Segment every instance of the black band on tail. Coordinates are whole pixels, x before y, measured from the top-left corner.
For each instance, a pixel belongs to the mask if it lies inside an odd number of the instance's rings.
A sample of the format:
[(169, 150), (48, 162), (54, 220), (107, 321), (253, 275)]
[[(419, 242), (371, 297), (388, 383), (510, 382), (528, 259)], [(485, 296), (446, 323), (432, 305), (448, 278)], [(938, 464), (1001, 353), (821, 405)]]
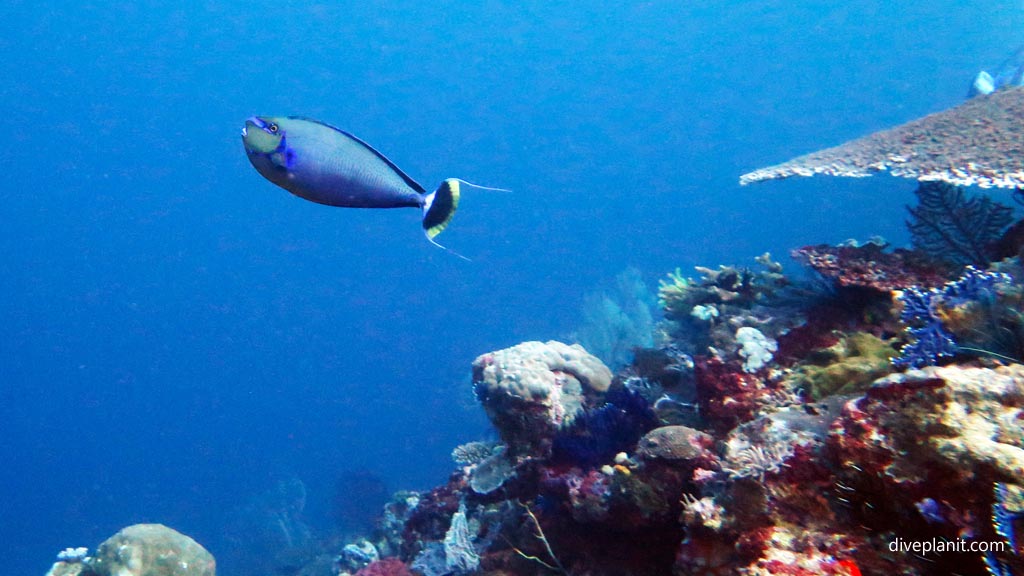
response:
[(458, 207), (460, 191), (459, 181), (454, 178), (443, 181), (436, 191), (428, 196), (423, 216), (422, 225), (427, 237), (432, 240), (446, 228), (452, 219)]

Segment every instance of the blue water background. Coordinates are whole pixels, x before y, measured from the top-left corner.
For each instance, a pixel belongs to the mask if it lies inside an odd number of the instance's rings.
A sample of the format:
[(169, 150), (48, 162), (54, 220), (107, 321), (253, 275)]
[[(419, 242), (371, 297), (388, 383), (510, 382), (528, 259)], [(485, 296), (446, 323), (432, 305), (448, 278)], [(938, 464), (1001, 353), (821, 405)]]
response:
[[(795, 246), (881, 234), (898, 244), (907, 243), (902, 205), (912, 199), (913, 183), (889, 178), (805, 180), (738, 187), (740, 173), (956, 105), (979, 68), (995, 66), (1021, 42), (1024, 19), (1019, 1), (596, 2), (532, 1), (350, 2), (7, 2), (0, 8), (0, 87), (3, 181), (0, 191), (0, 534), (7, 574), (42, 574), (63, 546), (93, 546), (126, 524), (158, 520), (190, 534), (226, 558), (225, 517), (282, 478), (297, 477), (308, 487), (307, 521), (328, 532), (333, 485), (354, 470), (380, 475), (391, 488), (427, 488), (446, 479), (454, 445), (491, 434), (469, 388), (469, 365), (476, 355), (531, 339), (567, 338), (579, 325), (581, 300), (632, 265), (651, 283), (677, 266), (747, 263), (768, 249), (793, 268), (786, 251)], [(426, 243), (413, 210), (367, 211), (332, 209), (299, 200), (266, 182), (249, 166), (238, 137), (244, 118), (254, 114), (304, 114), (343, 127), (373, 144), (429, 188), (450, 175), (515, 192), (470, 192), (445, 241), (474, 260), (467, 263)]]

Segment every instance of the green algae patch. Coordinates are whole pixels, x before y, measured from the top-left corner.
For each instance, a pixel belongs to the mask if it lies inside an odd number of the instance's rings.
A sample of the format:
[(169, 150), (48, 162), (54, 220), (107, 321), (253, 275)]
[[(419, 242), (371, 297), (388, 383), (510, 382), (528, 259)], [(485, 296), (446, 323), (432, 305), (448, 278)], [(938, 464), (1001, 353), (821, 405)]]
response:
[(844, 336), (835, 345), (814, 351), (805, 362), (798, 365), (788, 377), (790, 383), (803, 390), (813, 399), (821, 399), (831, 395), (858, 394), (866, 390), (873, 381), (893, 372), (891, 360), (897, 353), (890, 342), (866, 332), (856, 332)]

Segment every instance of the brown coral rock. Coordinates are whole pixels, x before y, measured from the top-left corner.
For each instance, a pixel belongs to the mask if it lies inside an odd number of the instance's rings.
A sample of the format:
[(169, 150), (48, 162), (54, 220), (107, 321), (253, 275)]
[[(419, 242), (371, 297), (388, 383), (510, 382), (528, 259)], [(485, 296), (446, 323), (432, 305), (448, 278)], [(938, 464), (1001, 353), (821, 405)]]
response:
[(705, 456), (706, 452), (705, 448), (713, 443), (713, 438), (709, 435), (689, 427), (680, 425), (660, 427), (646, 434), (638, 443), (638, 455), (645, 459), (660, 459), (672, 461), (682, 461), (691, 460)]
[(100, 576), (215, 576), (215, 562), (213, 556), (193, 539), (161, 524), (137, 524), (123, 529), (100, 545), (90, 565), (91, 570)]
[(1024, 471), (1024, 365), (1014, 364), (994, 369), (955, 366), (931, 367), (888, 376), (875, 382), (865, 397), (847, 405), (832, 431), (830, 441), (841, 461), (851, 462), (868, 471), (882, 473), (887, 477), (913, 483), (934, 476), (935, 464), (955, 472), (960, 482), (969, 482), (979, 473), (996, 481), (1020, 484)]

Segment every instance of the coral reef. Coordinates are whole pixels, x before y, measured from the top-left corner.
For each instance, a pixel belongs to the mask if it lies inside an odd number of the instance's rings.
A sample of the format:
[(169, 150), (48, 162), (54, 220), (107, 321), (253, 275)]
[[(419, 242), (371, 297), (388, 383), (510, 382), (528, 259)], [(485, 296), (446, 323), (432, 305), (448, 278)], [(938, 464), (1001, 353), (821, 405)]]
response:
[(888, 170), (892, 175), (926, 181), (942, 181), (961, 186), (1024, 188), (1024, 167), (1020, 135), (1024, 126), (1024, 88), (1008, 88), (989, 95), (973, 98), (953, 108), (831, 148), (805, 155), (781, 164), (764, 168), (742, 175), (739, 180), (741, 185), (762, 181), (820, 174), (848, 177), (864, 177)]
[[(904, 538), (975, 539), (997, 541), (998, 516), (992, 523), (993, 492), (980, 488), (1000, 482), (1019, 490), (1024, 473), (1024, 429), (1021, 425), (1021, 401), (1024, 396), (1024, 366), (1013, 365), (994, 369), (953, 366), (927, 368), (889, 376), (877, 382), (864, 397), (847, 403), (828, 440), (828, 454), (837, 469), (838, 486), (842, 486), (851, 517), (865, 526), (878, 529), (899, 529)], [(948, 554), (930, 557), (933, 562), (946, 563), (948, 573), (953, 567), (981, 574), (982, 559), (977, 555)], [(1011, 548), (1006, 560), (1018, 570), (1024, 565)], [(933, 574), (944, 567), (935, 566)]]
[[(618, 576), (624, 574), (853, 576), (863, 574), (939, 576), (991, 573), (1004, 576), (1024, 571), (1024, 365), (1014, 360), (1024, 354), (1024, 290), (1017, 281), (1024, 273), (1017, 257), (962, 272), (927, 259), (919, 251), (888, 251), (883, 241), (803, 248), (795, 254), (824, 280), (808, 286), (791, 282), (766, 254), (758, 272), (734, 267), (700, 268), (697, 281), (674, 274), (662, 283), (661, 300), (670, 323), (658, 348), (638, 350), (631, 364), (614, 373), (579, 345), (531, 342), (479, 356), (472, 365), (473, 390), (501, 440), (471, 442), (453, 449), (454, 469), (447, 482), (426, 492), (399, 492), (386, 504), (373, 531), (316, 542), (301, 523), (306, 491), (297, 480), (284, 481), (247, 511), (270, 536), (256, 543), (274, 551), (287, 544), (288, 562), (271, 553), (249, 574), (283, 573), (301, 576), (433, 576), (493, 574)], [(212, 558), (186, 561), (190, 572), (127, 572), (113, 562), (146, 563), (154, 557), (120, 534), (91, 557), (81, 548), (62, 552), (51, 576), (212, 575)], [(960, 543), (961, 548), (921, 553), (902, 547), (901, 542)], [(176, 543), (155, 563), (183, 567), (177, 556), (190, 545)], [(967, 551), (965, 544), (1002, 544), (987, 551)], [(359, 481), (360, 491), (377, 494), (378, 483)]]
[[(971, 324), (953, 312), (999, 283), (1001, 273), (969, 270), (963, 279), (949, 283), (940, 268), (914, 267), (914, 255), (885, 253), (880, 244), (849, 246), (838, 254), (884, 265), (885, 275), (861, 276), (837, 290), (861, 291), (861, 300), (833, 295), (803, 307), (784, 305), (781, 290), (790, 284), (777, 278), (759, 290), (755, 275), (722, 268), (696, 281), (676, 275), (662, 285), (662, 302), (675, 319), (694, 318), (689, 330), (700, 330), (707, 343), (714, 339), (705, 325), (749, 318), (770, 307), (780, 318), (770, 323), (737, 323), (729, 328), (732, 348), (726, 354), (712, 345), (692, 358), (683, 351), (698, 341), (681, 326), (661, 349), (644, 351), (598, 391), (577, 376), (568, 410), (552, 410), (551, 398), (563, 392), (553, 375), (553, 363), (524, 360), (547, 354), (539, 343), (479, 357), (473, 368), (477, 395), (505, 443), (472, 444), (457, 451), (460, 468), (446, 485), (425, 494), (406, 520), (398, 558), (423, 574), (468, 573), (543, 574), (875, 574), (934, 575), (980, 573), (986, 565), (1009, 574), (1021, 564), (1015, 549), (985, 556), (959, 553), (925, 558), (891, 547), (896, 539), (1016, 539), (1024, 474), (1024, 365), (989, 368), (953, 366), (895, 373), (897, 323), (890, 289), (929, 278), (950, 306), (930, 306), (929, 312), (950, 325)], [(681, 414), (693, 402), (685, 424), (657, 425), (665, 413)], [(528, 434), (508, 421), (541, 429), (541, 434)], [(493, 401), (505, 389), (515, 401)], [(971, 491), (977, 485), (1002, 488)]]

